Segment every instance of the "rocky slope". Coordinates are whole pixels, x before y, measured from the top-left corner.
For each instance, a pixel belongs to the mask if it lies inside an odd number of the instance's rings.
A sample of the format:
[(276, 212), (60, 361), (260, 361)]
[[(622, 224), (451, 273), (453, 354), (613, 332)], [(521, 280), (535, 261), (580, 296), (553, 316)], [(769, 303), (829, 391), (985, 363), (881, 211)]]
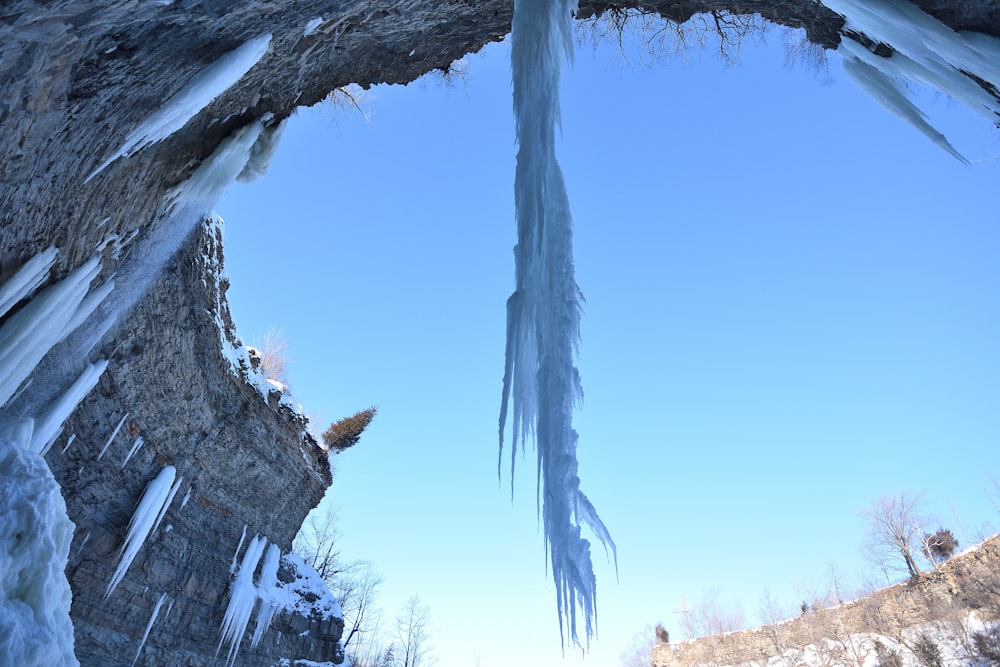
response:
[[(697, 665), (796, 665), (886, 666), (897, 656), (897, 666), (941, 667), (948, 665), (994, 664), (1000, 657), (1000, 632), (993, 634), (981, 645), (974, 639), (985, 623), (1000, 626), (1000, 536), (994, 536), (978, 547), (950, 559), (938, 568), (855, 601), (812, 610), (785, 622), (683, 642), (658, 644), (654, 650), (653, 667), (693, 667)], [(937, 659), (929, 645), (936, 646), (940, 654)]]
[[(117, 284), (91, 325), (52, 353), (23, 392), (0, 410), (0, 421), (33, 414), (50, 403), (88, 359), (106, 358), (110, 366), (47, 457), (76, 526), (67, 575), (73, 588), (77, 654), (83, 665), (130, 664), (157, 600), (165, 592), (174, 604), (160, 615), (148, 636), (142, 664), (212, 665), (232, 574), (229, 570), (245, 526), (287, 551), (302, 520), (330, 483), (325, 455), (303, 431), (304, 422), (274, 394), (265, 395), (232, 368), (222, 349), (236, 344), (219, 277), (221, 251), (214, 227), (203, 224), (222, 184), (218, 174), (232, 166), (231, 145), (248, 136), (267, 136), (299, 106), (317, 103), (335, 88), (352, 83), (407, 82), (507, 34), (513, 6), (509, 0), (7, 0), (0, 15), (0, 284), (45, 247), (60, 249), (50, 280), (57, 280), (95, 254), (102, 258), (102, 280), (114, 275)], [(159, 141), (112, 160), (132, 132), (220, 57), (256, 40), (267, 48), (239, 79)], [(818, 45), (836, 47), (844, 21), (813, 0), (674, 0), (642, 4), (649, 10), (682, 22), (696, 11), (761, 12), (772, 21), (803, 28)], [(134, 507), (146, 485), (167, 464), (185, 479), (178, 493), (189, 502), (174, 502), (111, 597), (103, 598)], [(240, 664), (269, 666), (281, 657), (336, 661), (337, 623), (288, 616), (275, 625), (258, 648), (241, 652)], [(921, 5), (953, 26), (1000, 35), (1000, 8), (992, 1), (921, 0)], [(614, 3), (583, 2), (580, 16), (598, 15)], [(126, 455), (140, 436), (144, 443), (124, 466)], [(200, 190), (182, 187), (195, 175)], [(122, 427), (99, 456), (123, 416)]]

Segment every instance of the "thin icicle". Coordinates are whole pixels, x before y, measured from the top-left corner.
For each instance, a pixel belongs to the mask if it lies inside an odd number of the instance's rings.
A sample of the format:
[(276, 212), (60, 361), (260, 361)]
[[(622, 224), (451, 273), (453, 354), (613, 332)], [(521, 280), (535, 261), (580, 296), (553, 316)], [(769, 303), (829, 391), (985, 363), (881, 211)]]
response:
[(161, 141), (182, 128), (192, 118), (213, 100), (242, 78), (266, 53), (272, 34), (265, 34), (248, 41), (223, 55), (192, 78), (190, 82), (186, 85), (130, 133), (121, 147), (88, 176), (86, 181), (90, 180), (118, 158), (130, 156), (148, 145)]
[(97, 460), (100, 461), (106, 451), (117, 435), (129, 414), (127, 411), (120, 420), (98, 455)]
[(70, 446), (76, 439), (76, 434), (72, 433), (67, 439), (67, 441), (65, 445), (60, 452), (60, 454), (64, 454), (68, 450)]
[(163, 592), (155, 604), (141, 640), (136, 654), (131, 664), (134, 666), (140, 655), (143, 647), (148, 637), (150, 631), (165, 600), (168, 595)]
[(12, 276), (0, 286), (0, 317), (4, 316), (17, 302), (30, 295), (48, 279), (49, 272), (58, 253), (56, 247), (50, 247), (37, 254), (27, 262)]
[(110, 581), (104, 597), (109, 598), (123, 577), (151, 531), (158, 516), (171, 497), (170, 493), (176, 473), (174, 466), (167, 465), (163, 468), (157, 477), (148, 483), (144, 492), (129, 523), (126, 536), (119, 553), (119, 562)]
[(120, 469), (123, 470), (132, 457), (141, 447), (144, 443), (142, 436), (137, 436), (134, 441), (132, 446), (126, 456), (122, 464)]
[(181, 502), (180, 509), (184, 508), (188, 502), (191, 496), (193, 488), (194, 487), (190, 487), (190, 485)]
[(236, 572), (237, 564), (237, 560), (241, 549), (245, 540), (247, 532), (247, 524), (245, 524), (242, 531), (240, 539), (238, 545), (231, 562), (230, 571), (231, 575)]
[(555, 155), (555, 141), (560, 122), (559, 90), (562, 58), (572, 60), (572, 15), (577, 8), (574, 0), (537, 1), (515, 0), (511, 39), (515, 121), (518, 147), (515, 181), (515, 203), (519, 242), (515, 245), (516, 289), (508, 301), (507, 342), (500, 419), (500, 455), (509, 406), (512, 410), (512, 477), (518, 444), (534, 437), (537, 453), (538, 492), (546, 545), (554, 578), (561, 637), (565, 648), (567, 635), (578, 646), (577, 610), (582, 611), (587, 646), (594, 633), (596, 586), (588, 541), (580, 536), (580, 522), (586, 523), (612, 552), (616, 547), (593, 507), (580, 490), (576, 457), (577, 435), (572, 426), (572, 412), (583, 394), (574, 360), (578, 347), (582, 296), (574, 278), (571, 217), (565, 183)]
[(257, 592), (253, 582), (253, 576), (268, 541), (256, 535), (248, 546), (237, 573), (230, 586), (230, 597), (221, 628), (221, 636), (215, 655), (217, 656), (224, 642), (229, 646), (226, 662), (231, 666), (235, 663), (239, 647), (245, 632), (257, 600)]

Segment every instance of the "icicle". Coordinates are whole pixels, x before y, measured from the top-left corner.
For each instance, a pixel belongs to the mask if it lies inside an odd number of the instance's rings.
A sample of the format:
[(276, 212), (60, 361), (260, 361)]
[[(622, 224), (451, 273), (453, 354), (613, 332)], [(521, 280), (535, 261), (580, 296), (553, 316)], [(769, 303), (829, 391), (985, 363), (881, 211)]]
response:
[(181, 502), (180, 509), (184, 508), (188, 502), (192, 493), (193, 487), (189, 487), (183, 498)]
[(60, 452), (60, 454), (64, 454), (75, 440), (77, 435), (73, 432), (68, 438), (65, 445)]
[[(844, 71), (860, 86), (888, 110), (906, 120), (937, 144), (963, 162), (968, 163), (927, 120), (925, 115), (906, 97), (905, 92), (894, 79), (898, 77), (932, 86), (995, 123), (1000, 119), (1000, 98), (995, 91), (1000, 88), (1000, 39), (974, 33), (958, 33), (907, 0), (821, 0), (824, 5), (845, 17), (845, 36), (839, 49), (844, 56)], [(879, 57), (850, 38), (850, 33), (861, 34), (875, 42), (890, 46), (894, 52), (887, 58)]]
[(46, 281), (58, 251), (55, 247), (50, 247), (37, 254), (26, 263), (0, 287), (0, 318), (5, 314), (17, 303), (31, 294)]
[(142, 436), (137, 436), (134, 441), (133, 444), (123, 462), (120, 469), (123, 470), (132, 457), (144, 443)]
[(93, 388), (108, 365), (107, 360), (101, 360), (87, 366), (77, 380), (51, 405), (39, 416), (35, 420), (30, 449), (44, 455), (61, 432), (61, 425), (71, 414), (79, 403)]
[(119, 157), (128, 157), (146, 146), (163, 140), (181, 128), (200, 111), (244, 76), (266, 53), (272, 34), (265, 34), (248, 41), (223, 55), (192, 78), (190, 82), (179, 91), (128, 135), (122, 146), (86, 178), (88, 182)]
[(125, 574), (153, 527), (155, 520), (169, 500), (172, 486), (176, 473), (175, 467), (169, 465), (164, 467), (157, 477), (148, 483), (144, 492), (129, 523), (126, 536), (119, 553), (119, 561), (105, 594), (105, 599), (109, 598)]
[(255, 648), (269, 627), (275, 614), (280, 610), (280, 605), (275, 595), (279, 585), (277, 574), (279, 568), (281, 553), (277, 545), (271, 544), (268, 548), (265, 556), (257, 586), (257, 594), (261, 601), (261, 605), (258, 612), (256, 625), (251, 640), (251, 649)]
[[(57, 283), (46, 288), (6, 321), (0, 329), (0, 406), (6, 404), (20, 385), (34, 369), (49, 350), (69, 333), (71, 325), (81, 323), (98, 303), (94, 299), (86, 298), (91, 282), (102, 269), (98, 257), (93, 257)], [(103, 288), (98, 289), (104, 295)]]
[(247, 525), (245, 524), (242, 531), (241, 537), (231, 563), (230, 572), (231, 575), (235, 573), (237, 565), (237, 559), (246, 537), (247, 531)]
[(184, 477), (178, 477), (170, 489), (167, 498), (159, 512), (153, 525), (151, 532), (155, 531), (160, 524), (173, 500), (183, 481)]
[(515, 181), (515, 203), (519, 242), (515, 245), (516, 289), (508, 301), (507, 342), (500, 420), (500, 456), (510, 400), (513, 404), (511, 468), (512, 477), (518, 442), (535, 437), (540, 501), (545, 538), (554, 578), (561, 636), (565, 648), (567, 624), (570, 639), (579, 646), (576, 623), (577, 606), (583, 613), (586, 643), (593, 637), (596, 606), (596, 582), (591, 561), (589, 542), (580, 536), (580, 521), (587, 523), (601, 541), (615, 551), (614, 543), (588, 500), (579, 489), (576, 456), (577, 435), (572, 426), (572, 412), (582, 393), (574, 358), (578, 346), (582, 296), (575, 281), (572, 253), (572, 225), (566, 188), (555, 155), (555, 139), (560, 120), (559, 92), (562, 58), (572, 59), (572, 16), (577, 4), (572, 0), (546, 2), (515, 0), (511, 38), (515, 120), (518, 148)]
[(221, 636), (216, 652), (216, 657), (224, 642), (229, 645), (227, 662), (230, 666), (234, 664), (242, 640), (257, 600), (256, 589), (253, 583), (253, 576), (268, 540), (256, 535), (248, 546), (236, 575), (230, 586), (230, 600), (226, 610), (221, 628)]
[(279, 145), (287, 123), (287, 119), (282, 121), (275, 126), (263, 128), (252, 146), (248, 160), (236, 179), (238, 182), (245, 183), (255, 182), (264, 176), (268, 170), (272, 159)]
[(150, 631), (165, 600), (168, 595), (163, 592), (155, 604), (141, 640), (136, 654), (131, 664), (134, 666), (140, 655), (143, 647), (148, 637)]
[(127, 418), (129, 414), (127, 411), (120, 420), (98, 455), (97, 460), (101, 460), (106, 451), (115, 438)]
[(303, 32), (303, 37), (307, 37), (313, 33), (323, 22), (323, 17), (316, 17), (307, 22)]

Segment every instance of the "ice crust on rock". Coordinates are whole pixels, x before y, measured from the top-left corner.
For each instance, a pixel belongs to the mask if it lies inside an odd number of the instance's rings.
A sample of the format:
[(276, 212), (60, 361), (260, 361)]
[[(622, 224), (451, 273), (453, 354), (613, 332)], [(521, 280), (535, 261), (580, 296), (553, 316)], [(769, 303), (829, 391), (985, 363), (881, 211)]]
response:
[(173, 486), (176, 474), (175, 468), (169, 464), (163, 468), (156, 478), (148, 483), (128, 525), (126, 536), (119, 552), (119, 562), (114, 572), (105, 594), (105, 600), (111, 595), (124, 576), (148, 536), (158, 522), (158, 518), (168, 505), (176, 490)]
[(572, 413), (583, 392), (574, 360), (578, 345), (582, 295), (575, 281), (572, 251), (572, 224), (566, 187), (555, 154), (555, 141), (560, 122), (559, 94), (562, 59), (572, 60), (573, 43), (572, 16), (577, 7), (574, 0), (539, 1), (515, 0), (511, 40), (515, 125), (518, 146), (515, 179), (517, 242), (515, 249), (515, 290), (507, 302), (507, 336), (500, 420), (500, 454), (502, 462), (504, 432), (510, 407), (512, 414), (511, 477), (519, 443), (535, 439), (542, 523), (556, 590), (556, 603), (564, 648), (567, 635), (578, 646), (577, 611), (582, 611), (586, 644), (594, 634), (596, 586), (588, 541), (581, 537), (580, 525), (585, 522), (603, 544), (614, 552), (615, 545), (588, 498), (581, 492), (576, 460), (577, 435), (572, 425)]
[(200, 111), (244, 76), (265, 54), (271, 39), (271, 34), (263, 34), (224, 54), (193, 77), (190, 82), (168, 100), (129, 134), (120, 148), (102, 163), (86, 180), (90, 180), (118, 158), (130, 156), (148, 145), (162, 141), (180, 129)]
[(65, 573), (74, 527), (68, 518), (59, 487), (41, 456), (20, 447), (9, 441), (0, 439), (0, 495), (5, 513), (0, 525), (0, 665), (45, 665), (74, 666), (79, 664), (73, 653), (73, 629), (69, 614), (72, 595)]

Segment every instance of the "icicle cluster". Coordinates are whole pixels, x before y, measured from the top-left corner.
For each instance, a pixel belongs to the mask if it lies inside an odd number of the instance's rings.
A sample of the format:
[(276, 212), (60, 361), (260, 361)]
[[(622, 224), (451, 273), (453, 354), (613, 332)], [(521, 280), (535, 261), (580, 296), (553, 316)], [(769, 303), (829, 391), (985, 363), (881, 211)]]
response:
[[(976, 33), (958, 33), (907, 0), (822, 0), (823, 4), (845, 17), (845, 35), (838, 50), (843, 57), (844, 71), (861, 87), (889, 111), (904, 119), (939, 146), (964, 163), (969, 163), (928, 120), (926, 116), (910, 99), (902, 81), (909, 80), (933, 87), (995, 123), (1000, 121), (1000, 99), (995, 92), (1000, 89), (1000, 39)], [(874, 42), (892, 47), (892, 55), (882, 58), (854, 39), (852, 35), (863, 35)], [(992, 94), (972, 77), (993, 87)]]
[(183, 480), (182, 476), (175, 481), (176, 469), (169, 465), (163, 468), (156, 478), (148, 483), (128, 525), (126, 536), (119, 553), (119, 562), (114, 572), (105, 594), (105, 600), (111, 595), (124, 576), (149, 534), (158, 527)]
[(578, 345), (582, 295), (575, 281), (572, 253), (572, 223), (565, 183), (555, 155), (556, 132), (560, 124), (559, 94), (562, 58), (572, 59), (572, 15), (577, 6), (574, 0), (515, 0), (511, 38), (514, 109), (518, 148), (515, 179), (515, 200), (518, 240), (515, 247), (516, 287), (507, 304), (507, 340), (500, 422), (500, 457), (508, 412), (512, 412), (511, 476), (519, 444), (535, 437), (544, 534), (555, 584), (561, 636), (565, 647), (567, 624), (570, 639), (578, 645), (577, 610), (582, 611), (587, 644), (593, 635), (596, 609), (596, 584), (588, 541), (581, 537), (580, 525), (585, 522), (606, 547), (616, 548), (591, 503), (581, 491), (576, 458), (577, 435), (572, 426), (572, 412), (583, 394), (574, 360)]
[(216, 652), (216, 657), (224, 643), (228, 644), (227, 664), (234, 665), (240, 643), (244, 635), (258, 597), (253, 581), (253, 576), (267, 543), (266, 539), (255, 536), (248, 546), (235, 577), (230, 586), (230, 599), (223, 620), (220, 639)]
[(190, 82), (168, 100), (129, 134), (122, 146), (86, 178), (87, 182), (120, 157), (128, 157), (148, 145), (161, 141), (180, 129), (201, 110), (245, 75), (265, 54), (271, 39), (271, 34), (265, 34), (248, 41), (223, 55), (192, 78)]

